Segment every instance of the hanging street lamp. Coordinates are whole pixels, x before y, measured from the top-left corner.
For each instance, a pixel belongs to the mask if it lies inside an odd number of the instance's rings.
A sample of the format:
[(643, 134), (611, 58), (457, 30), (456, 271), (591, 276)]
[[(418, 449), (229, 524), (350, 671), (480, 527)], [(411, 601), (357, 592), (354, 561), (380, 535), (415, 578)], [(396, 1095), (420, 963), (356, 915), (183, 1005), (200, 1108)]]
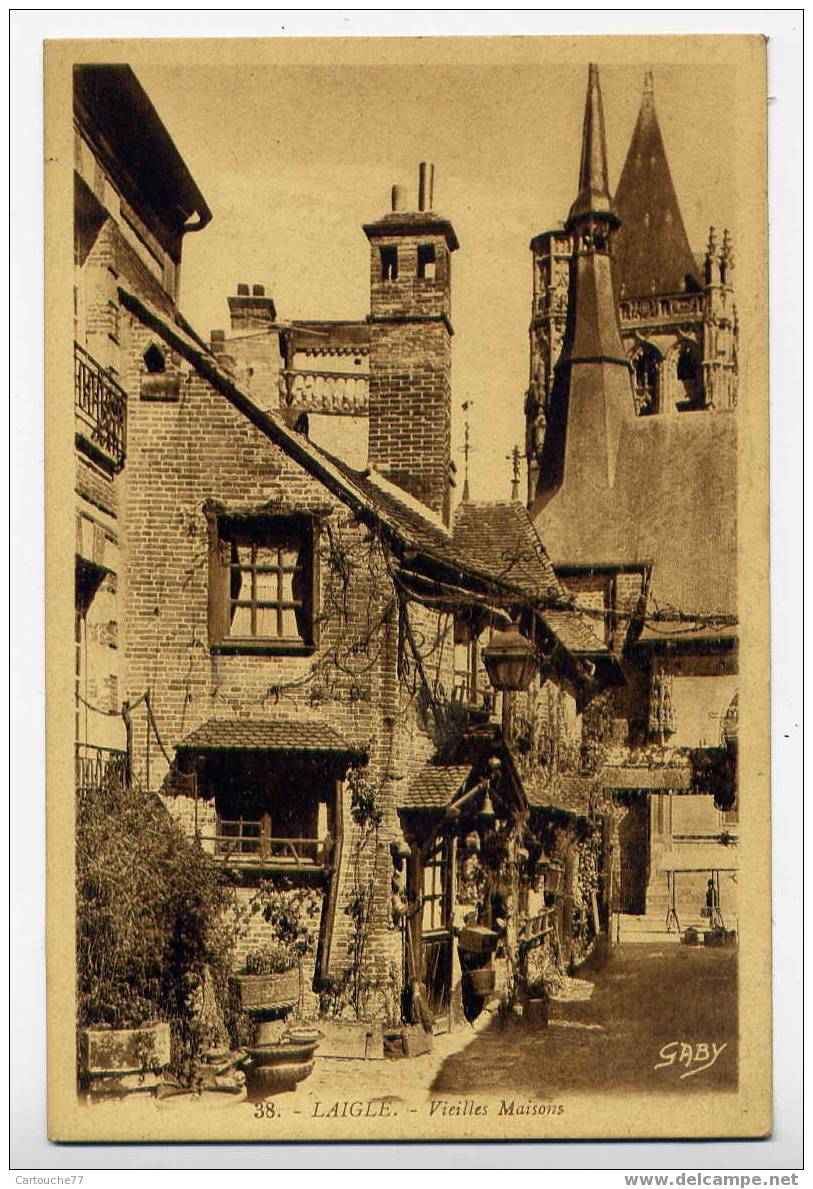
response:
[(494, 632), (488, 644), (482, 651), (482, 658), (491, 683), (496, 690), (505, 691), (516, 691), (527, 690), (536, 668), (536, 655), (533, 643), (520, 632), (515, 623), (510, 628)]
[(492, 687), (503, 693), (503, 710), (502, 717), (503, 737), (506, 743), (510, 742), (511, 732), (511, 704), (513, 692), (527, 690), (537, 666), (536, 653), (533, 643), (520, 632), (516, 623), (508, 628), (494, 632), (488, 644), (482, 651), (482, 658)]

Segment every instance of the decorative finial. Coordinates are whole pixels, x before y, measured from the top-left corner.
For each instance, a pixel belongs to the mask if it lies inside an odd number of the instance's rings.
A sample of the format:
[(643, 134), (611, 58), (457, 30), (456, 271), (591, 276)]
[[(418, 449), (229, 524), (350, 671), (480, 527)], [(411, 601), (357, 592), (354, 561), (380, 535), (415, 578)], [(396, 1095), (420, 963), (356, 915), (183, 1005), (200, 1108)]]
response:
[[(462, 502), (469, 502), (470, 498), (469, 477), (469, 456), (471, 451), (470, 438), (470, 424), (467, 418), (464, 424), (464, 444), (463, 448), (464, 458), (464, 481), (462, 493)], [(472, 406), (473, 400), (463, 401), (461, 407), (465, 413)]]
[(648, 69), (645, 73), (644, 82), (644, 96), (652, 98), (654, 97), (654, 75), (652, 70)]
[(597, 213), (604, 213), (613, 217), (608, 178), (606, 140), (602, 99), (597, 64), (591, 63), (589, 67), (588, 82), (584, 114), (578, 195), (570, 211), (569, 219)]
[(711, 258), (715, 256), (717, 248), (716, 233), (715, 227), (712, 225), (709, 229), (709, 237), (706, 252), (707, 257)]
[(726, 261), (730, 268), (733, 264), (733, 243), (728, 228), (724, 229), (721, 252), (722, 256)]
[(512, 450), (511, 454), (505, 457), (512, 463), (512, 475), (511, 502), (517, 502), (519, 498), (520, 462), (521, 456), (519, 446), (515, 445)]

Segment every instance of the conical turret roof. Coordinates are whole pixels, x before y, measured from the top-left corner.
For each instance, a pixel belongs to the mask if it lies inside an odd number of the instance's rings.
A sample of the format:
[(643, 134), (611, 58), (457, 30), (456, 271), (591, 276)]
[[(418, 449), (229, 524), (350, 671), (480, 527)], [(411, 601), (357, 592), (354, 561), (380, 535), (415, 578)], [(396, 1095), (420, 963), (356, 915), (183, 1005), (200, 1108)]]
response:
[(700, 288), (696, 264), (690, 248), (669, 167), (654, 102), (653, 76), (651, 71), (646, 74), (644, 92), (638, 118), (615, 196), (614, 207), (622, 225), (615, 238), (616, 276), (621, 298), (654, 294), (673, 294)]

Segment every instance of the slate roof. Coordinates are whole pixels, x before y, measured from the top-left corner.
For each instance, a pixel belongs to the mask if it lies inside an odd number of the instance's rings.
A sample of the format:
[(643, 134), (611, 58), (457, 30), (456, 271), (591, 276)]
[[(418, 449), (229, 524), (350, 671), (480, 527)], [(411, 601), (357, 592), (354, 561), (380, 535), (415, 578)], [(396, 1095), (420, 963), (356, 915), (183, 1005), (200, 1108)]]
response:
[(269, 720), (225, 720), (211, 719), (193, 731), (177, 745), (178, 750), (201, 752), (231, 750), (239, 751), (264, 750), (307, 752), (359, 753), (361, 749), (349, 744), (347, 740), (327, 724), (313, 720), (303, 721)]
[(673, 183), (655, 107), (649, 75), (639, 114), (615, 196), (614, 207), (622, 222), (614, 241), (618, 290), (621, 298), (660, 294), (676, 294), (688, 290), (699, 291), (701, 287), (696, 262), (691, 251)]
[[(621, 432), (613, 486), (584, 482), (585, 475), (565, 473), (560, 488), (539, 498), (531, 512), (555, 566), (598, 564), (611, 560), (624, 565), (651, 565), (649, 611), (672, 608), (689, 615), (737, 615), (736, 557), (737, 429), (735, 412), (699, 412), (636, 418), (631, 411)], [(667, 615), (664, 622), (646, 627), (642, 638), (664, 638), (671, 634)], [(674, 633), (690, 639), (686, 624), (673, 623)], [(696, 635), (720, 634), (716, 629)]]
[(427, 764), (417, 771), (399, 795), (398, 809), (442, 809), (450, 803), (461, 790), (471, 772), (471, 765), (443, 765)]
[(543, 597), (552, 595), (558, 597), (564, 593), (542, 542), (524, 505), (514, 501), (467, 501), (458, 506), (453, 521), (453, 542), (485, 571), (532, 594)]

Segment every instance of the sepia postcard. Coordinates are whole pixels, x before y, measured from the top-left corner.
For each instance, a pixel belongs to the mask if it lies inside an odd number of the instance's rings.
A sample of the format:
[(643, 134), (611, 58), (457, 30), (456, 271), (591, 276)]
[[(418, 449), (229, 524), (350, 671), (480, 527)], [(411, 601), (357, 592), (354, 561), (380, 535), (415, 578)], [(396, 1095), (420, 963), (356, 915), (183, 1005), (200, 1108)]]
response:
[(766, 45), (762, 36), (50, 41), (45, 45), (49, 1136), (58, 1141), (757, 1138), (771, 1133), (771, 941), (769, 739)]

